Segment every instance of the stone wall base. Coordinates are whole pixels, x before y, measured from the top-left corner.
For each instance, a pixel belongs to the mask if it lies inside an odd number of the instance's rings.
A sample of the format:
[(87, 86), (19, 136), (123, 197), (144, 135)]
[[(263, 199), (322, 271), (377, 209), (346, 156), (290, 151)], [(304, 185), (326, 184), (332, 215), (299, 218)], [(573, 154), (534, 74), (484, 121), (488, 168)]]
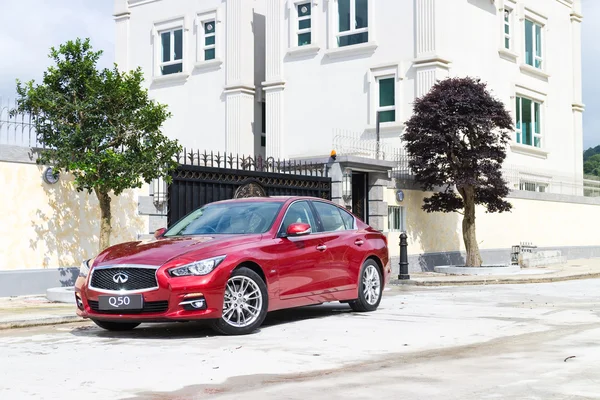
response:
[[(409, 255), (409, 272), (433, 272), (435, 266), (454, 265), (464, 265), (465, 253), (457, 251), (449, 252), (427, 253), (417, 255)], [(537, 248), (538, 251), (545, 251), (558, 250), (568, 260), (594, 258), (600, 258), (600, 246), (576, 246), (568, 247)], [(495, 265), (502, 264), (510, 264), (511, 247), (504, 249), (486, 249), (480, 250), (482, 258), (485, 264)], [(399, 256), (393, 256), (391, 260), (392, 265), (393, 275), (397, 276), (399, 269)]]

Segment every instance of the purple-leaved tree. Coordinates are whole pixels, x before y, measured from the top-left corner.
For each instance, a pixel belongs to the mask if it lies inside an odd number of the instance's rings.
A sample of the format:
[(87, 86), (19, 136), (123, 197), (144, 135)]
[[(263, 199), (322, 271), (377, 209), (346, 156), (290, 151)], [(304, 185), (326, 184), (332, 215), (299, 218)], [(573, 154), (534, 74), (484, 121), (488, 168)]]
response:
[(422, 209), (428, 212), (458, 212), (463, 215), (462, 230), (467, 255), (465, 266), (478, 267), (482, 265), (476, 234), (475, 217), (476, 205), (484, 205), (489, 213), (511, 211), (511, 204), (504, 199), (510, 190), (502, 176), (502, 164), (506, 156), (506, 146), (509, 139), (508, 132), (513, 131), (513, 120), (501, 101), (492, 97), (486, 88), (486, 84), (477, 79), (467, 77), (463, 78), (449, 78), (437, 82), (427, 94), (415, 101), (413, 115), (407, 123), (402, 139), (411, 158), (409, 165), (415, 176), (416, 182), (429, 192), (441, 186), (442, 190), (425, 199)]

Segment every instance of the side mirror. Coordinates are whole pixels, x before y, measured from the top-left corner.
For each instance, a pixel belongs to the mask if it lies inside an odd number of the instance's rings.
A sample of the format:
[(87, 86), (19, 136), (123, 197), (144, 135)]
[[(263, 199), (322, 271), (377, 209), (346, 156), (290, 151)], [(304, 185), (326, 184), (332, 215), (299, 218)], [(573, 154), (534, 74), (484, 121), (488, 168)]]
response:
[(294, 237), (307, 235), (311, 233), (311, 227), (309, 224), (303, 223), (293, 223), (288, 226), (288, 227), (286, 231), (286, 235), (289, 237)]
[(164, 228), (165, 227), (157, 229), (154, 233), (154, 237), (157, 239), (161, 238), (167, 230), (168, 229)]

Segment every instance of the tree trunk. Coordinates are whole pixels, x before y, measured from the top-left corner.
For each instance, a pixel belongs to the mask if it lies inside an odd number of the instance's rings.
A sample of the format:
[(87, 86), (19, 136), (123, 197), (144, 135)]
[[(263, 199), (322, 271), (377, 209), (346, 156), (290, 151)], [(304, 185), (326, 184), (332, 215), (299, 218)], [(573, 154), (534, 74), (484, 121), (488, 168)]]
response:
[(475, 191), (474, 187), (466, 187), (461, 192), (464, 202), (464, 215), (462, 224), (463, 234), (463, 238), (466, 250), (466, 261), (465, 266), (470, 267), (481, 267), (482, 262), (476, 237), (475, 212)]
[(110, 246), (111, 222), (111, 199), (107, 191), (106, 191), (101, 188), (95, 188), (95, 192), (97, 197), (99, 201), (101, 213), (100, 235), (99, 250), (101, 252), (105, 249)]

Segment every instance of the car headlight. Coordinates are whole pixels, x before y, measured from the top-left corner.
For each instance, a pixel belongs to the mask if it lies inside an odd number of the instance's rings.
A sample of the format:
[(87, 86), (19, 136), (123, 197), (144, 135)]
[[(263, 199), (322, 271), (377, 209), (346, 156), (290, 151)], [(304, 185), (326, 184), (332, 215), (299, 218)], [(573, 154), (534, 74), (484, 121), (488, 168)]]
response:
[(170, 269), (169, 274), (174, 277), (185, 276), (199, 276), (208, 274), (212, 271), (224, 260), (226, 256), (225, 255), (207, 259), (201, 260), (182, 266)]
[(79, 275), (77, 276), (85, 278), (88, 276), (90, 269), (90, 268), (94, 261), (94, 259), (87, 259), (89, 260), (85, 260), (81, 265), (79, 269)]

